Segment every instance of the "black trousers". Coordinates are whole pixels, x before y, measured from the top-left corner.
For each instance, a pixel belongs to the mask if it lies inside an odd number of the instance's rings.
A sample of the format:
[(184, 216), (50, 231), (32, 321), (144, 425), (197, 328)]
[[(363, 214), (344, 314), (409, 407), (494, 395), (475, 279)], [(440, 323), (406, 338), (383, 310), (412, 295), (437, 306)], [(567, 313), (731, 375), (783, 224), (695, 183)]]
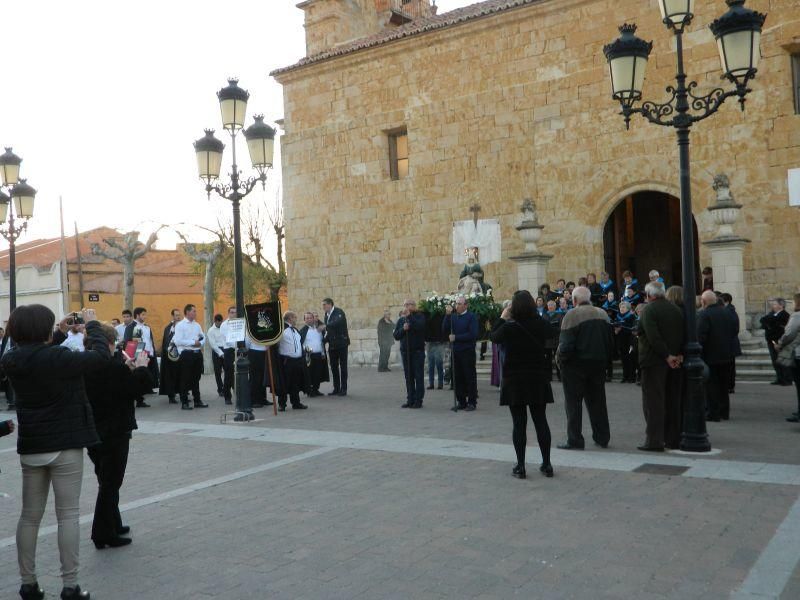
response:
[(201, 351), (192, 351), (186, 350), (180, 353), (179, 364), (179, 391), (182, 404), (188, 404), (188, 395), (191, 390), (194, 403), (199, 403), (201, 400), (199, 388), (199, 384), (202, 373), (203, 363), (203, 357)]
[(425, 350), (417, 350), (409, 353), (401, 352), (403, 366), (405, 378), (407, 404), (422, 404), (425, 392), (424, 378)]
[(636, 377), (636, 360), (633, 354), (632, 343), (632, 334), (628, 331), (621, 331), (616, 336), (616, 343), (617, 351), (621, 361), (623, 370), (623, 381), (634, 382)]
[(468, 404), (476, 407), (477, 401), (477, 396), (476, 355), (474, 347), (466, 350), (453, 350), (453, 375), (455, 386), (455, 394), (459, 406), (463, 408)]
[(217, 387), (218, 395), (224, 395), (224, 385), (222, 376), (224, 367), (224, 356), (219, 356), (216, 351), (212, 351), (212, 363)]
[(795, 388), (796, 386), (797, 400), (797, 410), (800, 415), (800, 359), (796, 358), (792, 372)]
[(118, 536), (118, 531), (123, 526), (119, 510), (119, 491), (123, 482), (128, 458), (130, 440), (126, 437), (116, 439), (104, 441), (99, 445), (88, 448), (88, 455), (94, 464), (95, 472), (98, 482), (98, 490), (92, 527), (91, 539), (98, 542), (104, 542)]
[(348, 347), (337, 349), (329, 349), (328, 356), (330, 364), (331, 373), (334, 389), (333, 391), (347, 392), (348, 374), (347, 365)]
[(233, 348), (224, 348), (223, 367), (224, 376), (223, 381), (223, 394), (226, 401), (232, 400), (232, 390), (234, 385), (236, 350)]
[(266, 386), (264, 378), (266, 370), (265, 366), (266, 356), (266, 352), (252, 350), (248, 353), (249, 365), (249, 373), (250, 395), (251, 406), (256, 408), (265, 405), (267, 400), (266, 391)]
[(279, 360), (283, 363), (283, 367), (285, 376), (285, 388), (282, 394), (278, 396), (279, 406), (285, 407), (287, 400), (287, 393), (292, 406), (300, 405), (300, 393), (304, 384), (304, 363), (305, 357), (292, 358), (280, 355)]
[(527, 441), (527, 410), (529, 409), (533, 421), (542, 458), (542, 463), (546, 465), (550, 464), (551, 434), (546, 417), (546, 404), (509, 406), (513, 424), (512, 439), (516, 454), (518, 464), (524, 467)]
[(706, 406), (707, 418), (711, 420), (728, 419), (730, 412), (729, 388), (731, 373), (733, 366), (733, 361), (725, 363), (715, 364), (708, 365), (709, 369), (709, 379), (706, 385)]
[(563, 364), (562, 369), (562, 381), (565, 397), (565, 404), (567, 419), (567, 440), (570, 445), (583, 447), (585, 443), (582, 433), (582, 403), (585, 402), (591, 425), (593, 441), (602, 446), (606, 446), (610, 440), (610, 430), (608, 418), (605, 389), (605, 365), (601, 364), (588, 366)]

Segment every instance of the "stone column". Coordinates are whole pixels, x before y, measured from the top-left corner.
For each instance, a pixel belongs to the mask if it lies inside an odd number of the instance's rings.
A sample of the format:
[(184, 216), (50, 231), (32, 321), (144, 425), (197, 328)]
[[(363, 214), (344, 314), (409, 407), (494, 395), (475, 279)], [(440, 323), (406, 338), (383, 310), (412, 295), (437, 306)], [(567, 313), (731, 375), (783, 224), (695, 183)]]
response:
[(708, 209), (718, 227), (718, 231), (713, 239), (703, 242), (710, 248), (715, 290), (729, 293), (733, 298), (732, 302), (738, 312), (742, 326), (741, 336), (749, 337), (745, 323), (747, 312), (744, 279), (743, 257), (745, 249), (751, 241), (735, 234), (733, 227), (738, 218), (742, 205), (735, 203), (729, 187), (728, 177), (723, 173), (715, 177), (713, 186), (717, 197), (715, 202)]
[(544, 226), (539, 224), (535, 206), (531, 199), (526, 199), (522, 206), (523, 221), (516, 228), (525, 244), (525, 250), (523, 254), (509, 258), (517, 263), (518, 279), (518, 289), (526, 289), (535, 297), (537, 297), (540, 286), (547, 281), (548, 262), (552, 259), (552, 255), (541, 253), (536, 246), (541, 237)]

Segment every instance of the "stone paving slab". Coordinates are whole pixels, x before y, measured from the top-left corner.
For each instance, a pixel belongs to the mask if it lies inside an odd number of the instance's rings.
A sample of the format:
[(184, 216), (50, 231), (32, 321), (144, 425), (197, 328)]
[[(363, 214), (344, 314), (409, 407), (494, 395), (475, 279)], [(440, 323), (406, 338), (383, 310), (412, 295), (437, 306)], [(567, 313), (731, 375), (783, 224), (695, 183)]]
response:
[[(134, 544), (124, 549), (96, 551), (86, 539), (82, 545), (81, 579), (96, 598), (317, 598), (724, 598), (739, 584), (797, 496), (794, 488), (576, 469), (560, 469), (553, 480), (535, 477), (522, 482), (509, 477), (510, 465), (492, 462), (358, 450), (337, 450), (278, 469), (193, 493), (176, 502), (155, 504), (127, 512), (124, 519), (133, 526)], [(58, 588), (55, 535), (40, 541), (39, 557), (42, 585), (51, 590)], [(0, 549), (0, 589), (13, 589), (17, 581), (13, 547)]]

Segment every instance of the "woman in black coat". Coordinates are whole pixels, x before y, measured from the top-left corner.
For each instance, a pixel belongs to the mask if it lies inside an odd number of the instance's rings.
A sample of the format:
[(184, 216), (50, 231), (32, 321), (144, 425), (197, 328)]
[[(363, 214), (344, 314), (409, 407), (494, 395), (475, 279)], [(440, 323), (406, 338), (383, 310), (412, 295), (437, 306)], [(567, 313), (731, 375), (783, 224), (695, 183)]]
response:
[(54, 490), (63, 586), (61, 599), (88, 599), (90, 595), (77, 584), (79, 565), (79, 512), (83, 467), (83, 449), (99, 443), (91, 408), (85, 393), (84, 376), (101, 369), (108, 363), (110, 352), (93, 310), (84, 310), (86, 352), (75, 352), (63, 346), (50, 346), (55, 320), (52, 310), (42, 305), (33, 304), (16, 308), (9, 317), (7, 331), (16, 344), (16, 348), (4, 354), (0, 363), (16, 393), (18, 429), (17, 447), (22, 469), (22, 508), (16, 535), (18, 560), (22, 582), (19, 594), (25, 600), (39, 600), (45, 596), (37, 581), (35, 563), (36, 542), (50, 487)]
[(513, 442), (517, 457), (517, 464), (511, 472), (515, 477), (526, 478), (525, 457), (527, 438), (527, 411), (530, 410), (542, 456), (540, 471), (548, 477), (553, 477), (553, 469), (550, 460), (551, 434), (546, 417), (546, 405), (553, 402), (551, 383), (551, 374), (545, 351), (545, 344), (551, 337), (551, 326), (536, 314), (534, 301), (528, 290), (516, 291), (510, 307), (506, 308), (489, 336), (493, 343), (502, 343), (505, 350), (500, 406), (509, 406), (513, 422)]
[[(133, 430), (138, 428), (135, 418), (135, 405), (137, 398), (141, 397), (152, 384), (148, 369), (149, 357), (143, 353), (134, 361), (118, 350), (104, 368), (85, 376), (86, 393), (92, 407), (97, 432), (101, 443), (88, 449), (89, 456), (94, 464), (98, 487), (91, 537), (97, 549), (123, 546), (131, 543), (131, 538), (120, 536), (131, 530), (122, 523), (119, 509), (119, 491), (124, 478), (129, 451), (129, 444)], [(110, 350), (114, 351), (116, 331), (110, 325), (102, 325), (101, 331), (107, 342)]]

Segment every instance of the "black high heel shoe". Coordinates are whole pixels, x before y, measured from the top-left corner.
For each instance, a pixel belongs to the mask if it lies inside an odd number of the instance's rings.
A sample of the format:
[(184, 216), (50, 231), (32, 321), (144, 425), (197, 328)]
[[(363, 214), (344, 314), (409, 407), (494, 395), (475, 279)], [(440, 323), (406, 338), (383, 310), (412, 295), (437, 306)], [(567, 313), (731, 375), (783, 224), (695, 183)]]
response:
[(522, 479), (526, 479), (526, 473), (524, 465), (517, 464), (513, 467), (512, 471), (512, 475), (517, 478)]
[(90, 600), (90, 593), (87, 591), (82, 591), (79, 585), (77, 585), (73, 588), (63, 588), (60, 597), (63, 600)]
[(540, 467), (540, 472), (542, 472), (546, 477), (550, 478), (554, 476), (554, 471), (552, 465), (548, 463), (549, 464), (542, 464)]
[(133, 539), (119, 536), (106, 541), (101, 541), (93, 540), (95, 547), (99, 550), (109, 547), (113, 548), (120, 547), (131, 544)]
[(43, 600), (45, 597), (45, 593), (39, 586), (37, 582), (32, 584), (25, 584), (21, 585), (19, 592), (22, 600)]

